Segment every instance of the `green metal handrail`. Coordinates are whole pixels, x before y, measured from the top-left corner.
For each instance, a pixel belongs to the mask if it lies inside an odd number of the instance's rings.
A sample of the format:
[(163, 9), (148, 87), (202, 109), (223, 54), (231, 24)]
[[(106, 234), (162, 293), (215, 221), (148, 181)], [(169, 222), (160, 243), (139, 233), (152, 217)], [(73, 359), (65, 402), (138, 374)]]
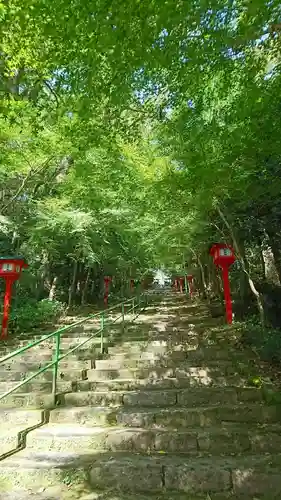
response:
[[(55, 348), (53, 355), (53, 360), (42, 368), (28, 377), (0, 396), (0, 401), (47, 370), (53, 367), (52, 392), (55, 401), (57, 393), (57, 383), (58, 365), (60, 361), (90, 341), (100, 333), (101, 335), (101, 344), (100, 349), (102, 354), (104, 347), (104, 331), (106, 324), (106, 314), (121, 306), (121, 313), (118, 317), (111, 321), (112, 325), (122, 317), (122, 323), (124, 326), (125, 319), (125, 315), (131, 312), (135, 313), (135, 309), (141, 305), (143, 299), (145, 306), (147, 303), (147, 294), (143, 294), (138, 297), (134, 297), (125, 301), (123, 301), (108, 309), (97, 313), (88, 315), (87, 317), (73, 323), (44, 336), (40, 339), (33, 342), (21, 348), (16, 350), (0, 359), (0, 365), (4, 364), (7, 361), (18, 356), (24, 352), (40, 344), (49, 339), (54, 338)], [(95, 317), (100, 317), (100, 328), (92, 335), (62, 355), (60, 355), (60, 350), (61, 334), (77, 326), (86, 322)], [(124, 307), (132, 302), (132, 307), (126, 311)]]

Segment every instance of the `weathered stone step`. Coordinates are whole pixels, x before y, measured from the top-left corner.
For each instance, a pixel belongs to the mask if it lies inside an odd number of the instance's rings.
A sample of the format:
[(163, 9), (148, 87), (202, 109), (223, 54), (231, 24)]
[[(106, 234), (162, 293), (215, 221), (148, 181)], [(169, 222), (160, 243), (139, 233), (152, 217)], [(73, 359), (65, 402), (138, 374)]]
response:
[[(214, 354), (209, 357), (205, 358), (203, 353), (193, 350), (188, 352), (180, 351), (174, 351), (160, 356), (154, 355), (142, 357), (134, 355), (126, 357), (115, 355), (105, 359), (98, 359), (95, 364), (96, 370), (118, 370), (126, 368), (133, 368), (155, 366), (171, 366), (175, 363), (177, 365), (184, 362), (186, 366), (193, 364), (206, 364), (209, 366), (218, 366), (217, 360), (222, 363), (229, 362), (230, 366), (232, 366), (232, 358), (230, 352), (229, 354), (221, 352), (216, 355)], [(239, 366), (239, 362), (235, 360), (234, 366)]]
[[(35, 357), (35, 359), (28, 361), (20, 360), (20, 358), (8, 361), (1, 365), (2, 370), (11, 371), (17, 371), (22, 373), (26, 373), (35, 372), (47, 365), (48, 365), (48, 360), (42, 361), (38, 358)], [(83, 369), (89, 369), (93, 366), (93, 362), (90, 360), (78, 360), (73, 357), (69, 356), (59, 362), (59, 370), (72, 369), (76, 370)], [(49, 361), (52, 362), (51, 358)]]
[[(39, 393), (50, 393), (52, 389), (52, 381), (47, 381), (37, 380), (36, 378), (17, 389), (16, 394), (21, 393), (31, 393), (35, 392)], [(71, 392), (73, 385), (72, 381), (57, 380), (57, 388), (58, 392)], [(7, 382), (0, 382), (0, 397), (4, 393), (15, 387), (18, 381), (9, 381)], [(1, 399), (0, 401), (0, 407), (1, 405)]]
[[(219, 364), (216, 362), (208, 362), (207, 366), (202, 363), (202, 366), (198, 365), (193, 365), (187, 366), (187, 363), (175, 363), (171, 366), (155, 366), (139, 368), (117, 368), (118, 364), (112, 365), (116, 368), (108, 369), (96, 369), (88, 370), (87, 374), (88, 380), (94, 381), (109, 380), (118, 378), (123, 379), (134, 379), (161, 380), (169, 378), (188, 379), (198, 379), (203, 377), (207, 380), (213, 380), (224, 377), (239, 374), (239, 369), (243, 376), (247, 365), (236, 367), (230, 362), (220, 362)], [(171, 362), (165, 364), (171, 365)]]
[(71, 392), (63, 396), (63, 403), (67, 405), (79, 406), (88, 405), (93, 405), (122, 404), (126, 406), (159, 407), (177, 406), (194, 407), (202, 405), (223, 404), (258, 401), (262, 401), (262, 393), (259, 389), (251, 388), (230, 388), (226, 387), (222, 390), (221, 388), (215, 388), (203, 387), (201, 388), (191, 388), (184, 390), (163, 390), (159, 391), (155, 390), (151, 391), (142, 390), (136, 391), (127, 391), (100, 392), (96, 391), (92, 392)]
[(54, 408), (54, 399), (52, 394), (37, 393), (18, 393), (16, 392), (11, 394), (0, 400), (0, 409), (26, 408), (40, 409), (49, 408)]
[[(94, 489), (99, 488), (106, 491), (111, 488), (115, 491), (149, 492), (162, 493), (162, 491), (181, 492), (187, 494), (212, 494), (219, 493), (224, 494), (226, 499), (230, 493), (244, 495), (249, 498), (265, 494), (280, 497), (281, 490), (280, 477), (280, 467), (281, 459), (279, 455), (270, 455), (258, 457), (220, 458), (185, 458), (165, 456), (151, 457), (144, 457), (140, 455), (115, 455), (103, 453), (102, 455), (88, 456), (79, 459), (80, 468), (90, 466), (87, 478)], [(34, 470), (35, 482), (39, 468), (42, 476), (47, 472), (48, 479), (62, 478), (62, 470), (72, 470), (77, 468), (76, 454), (60, 454), (48, 452), (44, 453), (29, 453), (25, 450), (10, 457), (0, 464), (0, 475), (3, 483), (9, 479), (17, 484), (19, 477), (23, 486), (32, 484), (30, 480)], [(59, 469), (61, 473), (57, 475)]]
[[(16, 365), (20, 364), (34, 365), (34, 360), (38, 365), (49, 364), (52, 360), (53, 354), (52, 350), (45, 350), (41, 349), (40, 352), (33, 353), (30, 351), (25, 352), (13, 361), (8, 360), (2, 365), (3, 367), (7, 365), (8, 367), (12, 368)], [(97, 353), (92, 349), (82, 349), (76, 351), (72, 354), (70, 354), (63, 360), (59, 363), (63, 363), (71, 361), (85, 361), (97, 358)], [(61, 350), (60, 355), (65, 354), (68, 350)]]
[(95, 368), (98, 370), (119, 370), (128, 368), (129, 369), (136, 369), (141, 368), (141, 369), (165, 366), (172, 366), (173, 364), (177, 364), (186, 360), (185, 353), (181, 352), (177, 352), (173, 355), (171, 354), (166, 357), (159, 358), (154, 356), (149, 359), (149, 356), (145, 359), (138, 356), (133, 356), (126, 359), (119, 358), (118, 356), (116, 357), (104, 359), (97, 359), (95, 362)]
[(198, 346), (198, 339), (195, 337), (190, 337), (187, 341), (183, 343), (179, 342), (175, 343), (166, 339), (162, 341), (158, 340), (143, 341), (143, 340), (134, 341), (130, 341), (126, 340), (121, 343), (114, 345), (108, 347), (108, 355), (121, 355), (125, 353), (129, 355), (134, 354), (141, 353), (139, 354), (148, 353), (158, 354), (160, 355), (175, 351), (187, 351), (196, 349)]
[[(68, 406), (109, 405), (116, 405), (148, 407), (164, 407), (177, 406), (194, 407), (202, 405), (233, 404), (252, 401), (261, 401), (262, 397), (262, 393), (259, 389), (251, 388), (222, 388), (210, 388), (208, 387), (173, 390), (133, 391), (121, 391), (103, 392), (99, 391), (87, 392), (65, 392), (72, 390), (68, 383), (62, 384), (63, 390), (59, 397), (60, 404)], [(14, 407), (18, 406), (44, 407), (46, 400), (46, 407), (50, 407), (50, 399), (47, 394), (42, 393), (26, 392), (15, 392), (0, 400), (0, 406)]]
[(246, 404), (242, 403), (238, 405), (203, 406), (195, 408), (175, 407), (161, 408), (153, 407), (155, 408), (127, 407), (121, 406), (111, 407), (85, 406), (68, 408), (64, 407), (56, 408), (50, 412), (50, 423), (67, 423), (89, 426), (119, 425), (129, 427), (157, 428), (184, 429), (192, 427), (212, 427), (225, 423), (244, 423), (255, 424), (280, 423), (280, 408), (276, 406), (267, 406), (260, 404)]
[(88, 454), (103, 451), (127, 451), (147, 453), (167, 453), (212, 454), (216, 455), (223, 454), (230, 455), (243, 452), (251, 454), (280, 452), (281, 438), (280, 433), (281, 427), (267, 426), (263, 428), (242, 425), (238, 426), (220, 426), (206, 430), (200, 428), (187, 431), (175, 431), (159, 429), (151, 429), (112, 427), (91, 427), (48, 424), (29, 433), (26, 440), (26, 445), (29, 450), (60, 452), (70, 451), (74, 453)]
[[(82, 335), (80, 336), (76, 335), (74, 336), (64, 335), (62, 333), (60, 345), (62, 350), (67, 350), (74, 347), (78, 344), (88, 340), (88, 342), (79, 349), (87, 348), (90, 346), (97, 348), (99, 348), (101, 341), (101, 336), (95, 337), (89, 340), (89, 336)], [(20, 348), (29, 345), (32, 341), (39, 340), (44, 336), (40, 336), (33, 338), (29, 343), (28, 339), (24, 340), (21, 338), (17, 341), (15, 343), (2, 346), (0, 346), (0, 358), (5, 356), (10, 353)], [(48, 339), (35, 346), (24, 352), (21, 356), (23, 356), (28, 353), (34, 353), (38, 351), (43, 351), (47, 352), (52, 350), (54, 346), (54, 339)], [(108, 335), (105, 335), (103, 341), (105, 345), (108, 341)]]
[[(73, 369), (70, 364), (69, 366), (61, 368), (59, 365), (58, 378), (64, 381), (86, 380), (87, 374), (87, 370), (83, 369)], [(20, 381), (26, 378), (34, 373), (38, 370), (32, 371), (23, 372), (15, 370), (8, 371), (4, 371), (3, 366), (0, 372), (0, 380), (13, 381)], [(36, 377), (33, 381), (51, 381), (53, 376), (52, 367)]]
[(46, 420), (44, 411), (40, 410), (12, 409), (9, 410), (0, 408), (1, 432), (4, 427), (4, 429), (11, 428), (14, 426), (20, 427), (24, 429), (42, 423)]
[(180, 378), (172, 377), (159, 379), (155, 378), (147, 379), (134, 379), (136, 378), (122, 379), (118, 378), (109, 380), (99, 380), (95, 381), (91, 380), (79, 380), (74, 383), (75, 391), (113, 391), (136, 390), (142, 389), (144, 390), (165, 389), (212, 386), (213, 387), (220, 387), (222, 388), (227, 386), (246, 387), (248, 382), (248, 378), (243, 378), (238, 375), (223, 377), (218, 377), (215, 379), (208, 376), (208, 372), (200, 367), (198, 367), (197, 373), (193, 373), (193, 378)]
[[(0, 458), (1, 460), (1, 456), (7, 453), (15, 450), (19, 448), (20, 443), (19, 439), (20, 433), (23, 429), (23, 427), (22, 426), (18, 426), (14, 423), (10, 428), (4, 427), (3, 430), (1, 428), (0, 435)], [(1, 482), (1, 478), (0, 476), (0, 480)], [(0, 481), (0, 485), (1, 487), (1, 483)], [(3, 432), (4, 429), (4, 434)]]

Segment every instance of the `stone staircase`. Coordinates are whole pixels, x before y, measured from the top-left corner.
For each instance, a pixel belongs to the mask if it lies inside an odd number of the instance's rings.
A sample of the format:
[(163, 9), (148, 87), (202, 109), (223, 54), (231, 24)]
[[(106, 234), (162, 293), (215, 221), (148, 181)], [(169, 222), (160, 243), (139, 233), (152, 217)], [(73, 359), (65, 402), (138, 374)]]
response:
[[(59, 393), (55, 406), (51, 393), (52, 372), (48, 371), (0, 402), (0, 454), (0, 499), (72, 500), (142, 500), (147, 499), (184, 500), (271, 500), (281, 498), (281, 440), (280, 409), (278, 405), (266, 403), (269, 389), (249, 387), (249, 379), (258, 373), (257, 362), (251, 352), (241, 351), (235, 347), (236, 337), (235, 331), (209, 319), (205, 305), (188, 303), (184, 298), (169, 294), (158, 306), (151, 306), (122, 332), (120, 325), (115, 325), (105, 342), (106, 351), (101, 360), (98, 354), (99, 339), (64, 360), (60, 367)], [(1, 366), (0, 379), (0, 394), (6, 391), (19, 380), (49, 361), (53, 345), (45, 343), (25, 353), (14, 362)], [(62, 351), (69, 348), (92, 332), (93, 326), (85, 326), (64, 336)], [(2, 355), (8, 350), (2, 347)]]

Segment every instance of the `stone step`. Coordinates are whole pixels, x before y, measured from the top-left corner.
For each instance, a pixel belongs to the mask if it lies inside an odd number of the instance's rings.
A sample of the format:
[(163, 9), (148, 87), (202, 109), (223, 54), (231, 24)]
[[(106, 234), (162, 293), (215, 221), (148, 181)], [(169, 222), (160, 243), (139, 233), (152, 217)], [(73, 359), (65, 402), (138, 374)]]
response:
[[(87, 340), (87, 342), (78, 349), (80, 350), (89, 350), (87, 349), (99, 350), (101, 343), (101, 337), (90, 339), (84, 336), (79, 338), (61, 338), (60, 349), (61, 351), (65, 352), (75, 347), (79, 344)], [(53, 352), (54, 348), (54, 340), (49, 340), (41, 343), (23, 352), (19, 357), (23, 358), (27, 356), (42, 355), (48, 355)], [(5, 356), (13, 352), (17, 349), (24, 347), (29, 344), (26, 342), (21, 342), (13, 346), (0, 349), (0, 358)], [(104, 337), (104, 345), (107, 345), (108, 337)]]
[[(251, 454), (280, 452), (281, 438), (281, 426), (267, 426), (263, 428), (242, 425), (222, 426), (205, 430), (201, 428), (187, 431), (175, 431), (160, 429), (150, 429), (114, 427), (91, 427), (48, 424), (29, 433), (26, 439), (26, 447), (30, 450), (60, 452), (70, 451), (77, 454), (94, 453), (105, 451), (127, 451), (147, 453), (163, 452), (167, 453), (210, 454), (218, 455), (222, 454), (229, 455), (245, 452)], [(5, 445), (4, 435), (0, 437)]]
[[(34, 486), (34, 483), (24, 490), (17, 488), (10, 492), (5, 492), (5, 500), (30, 500), (30, 497), (36, 500), (72, 500), (79, 497), (79, 500), (106, 500), (120, 500), (120, 494), (117, 498), (111, 487), (108, 491), (101, 493), (100, 489), (95, 491), (82, 483), (72, 483), (70, 487), (67, 484), (75, 476), (75, 472), (68, 471), (65, 475), (65, 484), (62, 483), (50, 486), (46, 482), (46, 486), (42, 487), (42, 481), (40, 484), (40, 469), (39, 474), (33, 471), (33, 482), (35, 477), (39, 479), (39, 483)], [(166, 492), (161, 493), (161, 500), (206, 500), (206, 495), (196, 494), (188, 495), (174, 491)], [(122, 500), (159, 500), (159, 494), (151, 493), (147, 492), (144, 494), (133, 492), (122, 492)], [(227, 494), (227, 500), (247, 500), (244, 495), (237, 495)], [(211, 500), (226, 500), (225, 494), (213, 493)], [(270, 498), (259, 495), (259, 500), (276, 500), (276, 498)], [(81, 497), (81, 490), (84, 491)]]
[[(42, 361), (36, 357), (32, 360), (28, 361), (18, 359), (10, 360), (1, 365), (2, 370), (11, 371), (15, 371), (25, 373), (35, 372), (42, 368), (48, 364), (48, 360)], [(92, 360), (78, 360), (73, 357), (67, 357), (59, 362), (59, 370), (71, 369), (78, 370), (88, 369), (92, 368), (93, 364)], [(51, 358), (49, 361), (51, 362)]]
[(191, 388), (184, 390), (158, 390), (148, 391), (144, 390), (134, 391), (115, 391), (109, 392), (107, 391), (103, 393), (99, 391), (89, 392), (73, 392), (67, 393), (61, 398), (62, 404), (69, 406), (99, 405), (116, 405), (148, 407), (168, 407), (177, 405), (187, 407), (194, 407), (202, 405), (233, 404), (244, 402), (260, 402), (262, 399), (262, 393), (259, 389), (251, 388), (232, 388), (226, 387), (222, 390), (221, 388), (215, 388), (204, 387), (200, 388)]
[[(16, 450), (20, 448), (20, 434), (23, 429), (23, 427), (21, 426), (17, 426), (14, 422), (13, 424), (10, 428), (4, 427), (3, 430), (1, 425), (0, 440), (0, 459), (1, 461), (1, 456)], [(1, 482), (1, 477), (0, 480)]]
[[(113, 405), (141, 407), (168, 407), (177, 406), (194, 407), (202, 405), (233, 404), (244, 402), (261, 401), (262, 397), (262, 393), (259, 389), (251, 388), (222, 388), (211, 388), (207, 387), (178, 390), (128, 391), (122, 391), (103, 392), (99, 391), (77, 392), (65, 392), (72, 390), (67, 382), (59, 385), (64, 389), (59, 396), (59, 404), (69, 406), (79, 406), (77, 407), (92, 405), (104, 406)], [(50, 407), (50, 401), (49, 394), (28, 392), (25, 386), (25, 392), (15, 392), (0, 400), (0, 406), (5, 407), (30, 406), (35, 408)]]
[(97, 359), (95, 362), (95, 368), (98, 370), (119, 370), (128, 368), (129, 369), (147, 368), (154, 367), (172, 366), (173, 364), (177, 364), (186, 360), (186, 355), (182, 352), (176, 352), (176, 353), (161, 357), (161, 358), (154, 356), (144, 358), (139, 356), (134, 356), (126, 358), (116, 357), (112, 357), (105, 359)]
[(0, 408), (1, 430), (2, 431), (3, 426), (5, 429), (10, 428), (14, 425), (23, 428), (29, 427), (40, 424), (45, 421), (45, 412), (41, 410), (21, 409), (4, 409)]
[[(218, 361), (210, 359), (205, 362), (201, 357), (196, 355), (186, 358), (186, 353), (178, 352), (172, 356), (167, 355), (159, 358), (147, 359), (130, 358), (126, 360), (122, 360), (122, 358), (118, 358), (96, 359), (95, 366), (96, 370), (103, 370), (108, 371), (113, 370), (118, 371), (124, 369), (136, 369), (141, 368), (146, 369), (153, 368), (170, 368), (177, 367), (185, 369), (192, 366), (201, 365), (211, 367), (218, 367)], [(233, 367), (233, 370), (237, 365), (239, 369), (239, 363), (232, 363), (232, 361), (228, 359), (221, 359), (219, 365), (221, 367)]]
[(19, 393), (15, 392), (0, 400), (0, 409), (27, 408), (37, 409), (52, 408), (55, 406), (54, 399), (52, 394), (37, 393)]
[[(225, 499), (230, 495), (245, 495), (245, 499), (249, 499), (259, 495), (268, 495), (267, 498), (280, 498), (281, 491), (280, 474), (280, 465), (281, 459), (279, 455), (272, 455), (252, 457), (218, 458), (189, 458), (174, 456), (154, 456), (130, 455), (122, 454), (113, 456), (112, 452), (92, 455), (79, 458), (79, 465), (82, 479), (82, 467), (89, 467), (87, 479), (92, 488), (107, 492), (111, 490), (117, 491), (150, 493), (154, 492), (159, 494), (163, 492), (182, 493), (186, 495), (201, 494), (212, 496), (217, 493), (223, 495)], [(66, 478), (71, 471), (77, 470), (77, 458), (75, 453), (32, 453), (24, 450), (10, 457), (0, 464), (0, 473), (2, 484), (18, 485), (20, 480), (22, 487), (28, 488), (31, 484), (36, 484), (41, 473), (41, 485), (47, 475), (49, 485), (63, 481), (63, 470)]]
[[(21, 393), (50, 393), (52, 390), (52, 380), (48, 381), (41, 381), (36, 379), (36, 378), (17, 389), (16, 394)], [(72, 381), (57, 380), (57, 388), (58, 392), (71, 392), (73, 385)], [(7, 382), (0, 382), (0, 397), (4, 393), (15, 387), (17, 385), (17, 381), (9, 381)], [(1, 399), (0, 404), (1, 406)]]
[(198, 341), (195, 337), (194, 341), (189, 339), (189, 343), (179, 344), (174, 344), (168, 341), (163, 342), (153, 341), (137, 341), (131, 342), (125, 341), (117, 345), (109, 346), (108, 349), (108, 354), (111, 356), (121, 356), (125, 354), (128, 356), (132, 355), (141, 354), (146, 355), (144, 354), (163, 355), (172, 352), (182, 351), (184, 352), (198, 348)]
[(68, 408), (62, 406), (51, 411), (50, 416), (50, 423), (66, 423), (83, 425), (88, 426), (104, 426), (113, 425), (129, 427), (182, 429), (183, 430), (192, 427), (212, 427), (226, 423), (265, 424), (280, 423), (280, 408), (275, 406), (265, 406), (261, 404), (256, 404), (242, 403), (234, 405), (201, 406), (196, 408), (177, 407), (173, 406), (166, 408), (149, 408), (117, 406), (116, 407), (96, 406), (85, 406)]
[[(52, 361), (53, 353), (51, 349), (47, 349), (45, 350), (41, 349), (40, 351), (34, 353), (30, 351), (28, 351), (19, 356), (13, 361), (7, 360), (2, 366), (8, 366), (13, 367), (14, 364), (26, 364), (30, 365), (34, 364), (34, 359), (40, 365), (47, 364)], [(83, 360), (82, 361), (93, 359), (96, 357), (96, 352), (92, 349), (82, 349), (68, 355), (63, 362), (70, 360), (77, 361)], [(63, 350), (62, 348), (60, 355), (66, 354), (69, 349)]]
[(223, 377), (218, 377), (215, 379), (207, 376), (207, 372), (200, 367), (199, 367), (196, 375), (194, 374), (193, 378), (180, 378), (172, 377), (160, 379), (155, 378), (149, 379), (140, 379), (128, 378), (122, 379), (118, 378), (109, 380), (77, 380), (74, 384), (75, 391), (114, 391), (135, 390), (144, 389), (148, 390), (161, 389), (186, 388), (191, 387), (220, 387), (222, 388), (228, 386), (243, 387), (247, 387), (248, 380), (247, 378), (243, 378), (238, 375)]
[[(62, 351), (68, 350), (87, 340), (89, 341), (79, 348), (79, 350), (92, 348), (99, 349), (101, 344), (101, 337), (95, 337), (89, 340), (89, 336), (84, 335), (79, 337), (67, 336), (62, 336), (61, 338), (60, 347)], [(23, 357), (27, 355), (36, 353), (36, 355), (39, 353), (43, 353), (47, 354), (53, 351), (54, 347), (54, 339), (48, 339), (33, 347), (24, 352), (19, 356)], [(16, 350), (26, 346), (30, 343), (26, 340), (20, 340), (15, 343), (16, 344), (4, 346), (0, 346), (0, 358), (1, 358), (15, 351)], [(108, 336), (106, 335), (103, 340), (104, 345), (107, 345), (108, 341)], [(39, 336), (38, 339), (33, 340), (39, 340), (43, 337)]]
[[(239, 374), (244, 375), (243, 367), (234, 367), (231, 362), (222, 362), (218, 363), (209, 362), (207, 366), (194, 365), (187, 366), (186, 362), (182, 367), (180, 363), (176, 363), (172, 366), (153, 366), (141, 368), (128, 368), (124, 369), (121, 364), (113, 362), (112, 365), (112, 369), (96, 369), (88, 370), (87, 374), (88, 380), (93, 381), (109, 380), (118, 378), (123, 379), (146, 379), (149, 381), (156, 380), (161, 380), (169, 378), (173, 378), (194, 380), (194, 379), (198, 380), (203, 378), (207, 381), (215, 380), (219, 378), (222, 378)], [(171, 365), (171, 362), (166, 364)]]
[[(61, 368), (59, 365), (58, 376), (59, 380), (67, 381), (84, 380), (87, 378), (87, 370), (83, 369), (75, 369), (71, 368), (71, 364), (66, 367)], [(36, 373), (36, 371), (29, 371), (25, 372), (19, 371), (6, 371), (2, 368), (0, 372), (0, 380), (13, 381), (19, 381), (24, 379), (31, 375), (32, 373)], [(36, 378), (32, 380), (41, 381), (51, 381), (53, 377), (53, 370), (54, 369), (50, 368), (36, 377)]]

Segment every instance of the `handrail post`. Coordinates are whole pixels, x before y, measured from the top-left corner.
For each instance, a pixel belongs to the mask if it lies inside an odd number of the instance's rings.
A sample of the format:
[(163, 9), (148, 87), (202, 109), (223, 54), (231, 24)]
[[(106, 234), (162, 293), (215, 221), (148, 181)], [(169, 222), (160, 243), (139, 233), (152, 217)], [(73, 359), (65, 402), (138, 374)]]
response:
[(133, 316), (135, 313), (135, 298), (133, 298), (132, 305)]
[(53, 371), (52, 388), (52, 394), (54, 399), (54, 403), (56, 402), (57, 384), (58, 365), (59, 361), (60, 351), (60, 340), (61, 336), (59, 332), (54, 336), (55, 342), (55, 350), (53, 354), (53, 361), (55, 361), (55, 363), (53, 367)]
[(105, 319), (105, 315), (103, 311), (101, 314), (100, 322), (101, 332), (101, 344), (100, 351), (102, 355), (104, 351), (104, 329)]

